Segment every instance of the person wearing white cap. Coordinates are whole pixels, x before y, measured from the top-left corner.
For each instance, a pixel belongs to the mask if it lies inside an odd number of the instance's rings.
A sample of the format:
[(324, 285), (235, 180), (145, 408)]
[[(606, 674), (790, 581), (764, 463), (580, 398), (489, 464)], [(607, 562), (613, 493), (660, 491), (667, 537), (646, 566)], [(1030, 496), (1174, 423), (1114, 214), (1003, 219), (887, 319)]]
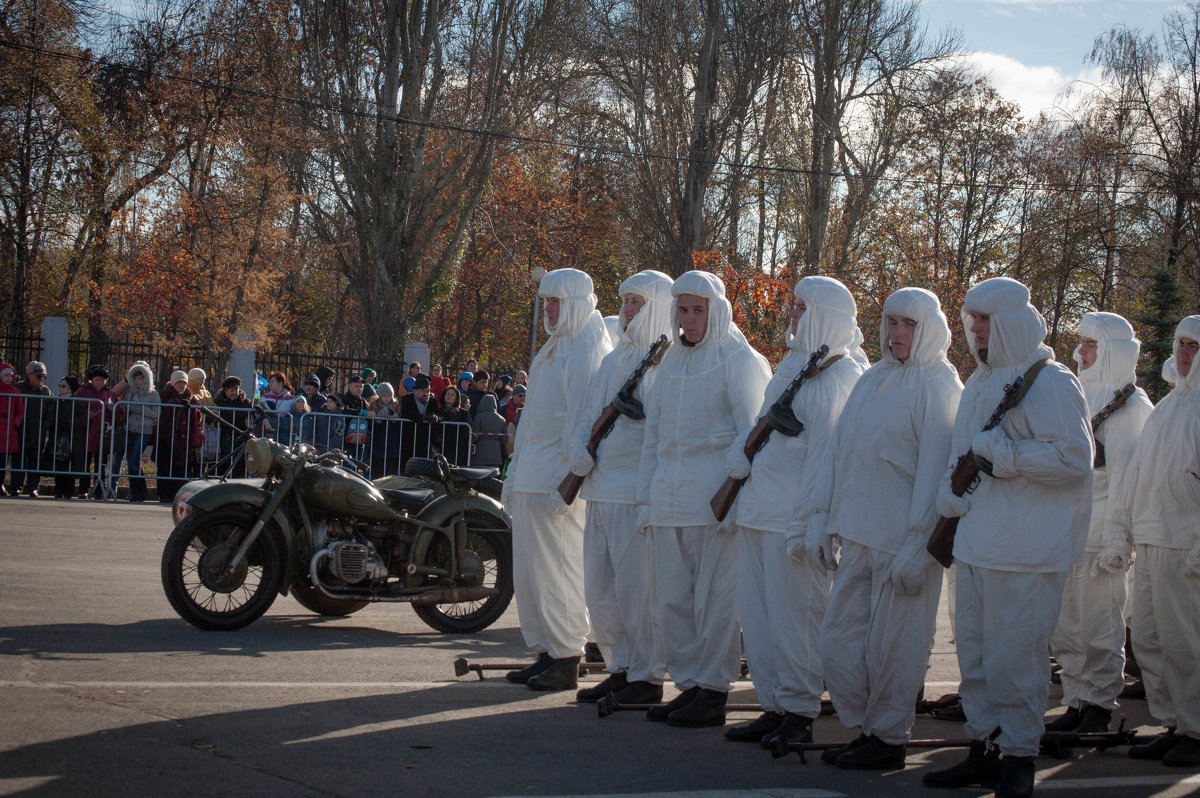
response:
[(207, 377), (206, 373), (202, 368), (196, 367), (188, 371), (187, 376), (188, 388), (193, 393), (194, 404), (202, 405), (211, 407), (215, 407), (215, 401), (205, 384)]
[[(672, 336), (673, 303), (669, 276), (651, 269), (633, 275), (618, 287), (622, 303), (616, 348), (605, 357), (587, 389), (587, 403), (574, 436), (569, 462), (572, 473), (585, 477), (579, 497), (587, 502), (584, 544), (585, 591), (593, 636), (601, 650), (609, 676), (597, 685), (579, 690), (577, 701), (594, 702), (612, 690), (622, 703), (656, 703), (661, 700), (665, 669), (654, 628), (650, 591), (652, 576), (649, 543), (637, 528), (637, 481), (646, 422), (623, 414), (599, 445), (594, 460), (586, 448), (593, 424), (662, 335)], [(649, 368), (642, 377), (631, 398), (642, 402), (654, 392), (656, 368)]]
[(1200, 314), (1183, 318), (1176, 328), (1173, 347), (1177, 376), (1175, 388), (1157, 404), (1144, 426), (1119, 501), (1110, 511), (1118, 531), (1131, 535), (1136, 551), (1131, 626), (1133, 648), (1140, 666), (1151, 716), (1168, 729), (1151, 742), (1129, 748), (1132, 758), (1161, 760), (1165, 766), (1200, 766), (1200, 527), (1196, 521), (1200, 500), (1200, 368), (1195, 364), (1200, 343)]
[(577, 269), (559, 269), (545, 274), (539, 285), (539, 296), (544, 299), (544, 326), (550, 337), (534, 359), (526, 408), (517, 432), (516, 451), (508, 469), (502, 495), (513, 520), (514, 585), (521, 630), (527, 645), (539, 653), (532, 665), (507, 674), (505, 678), (537, 690), (565, 690), (577, 687), (578, 665), (589, 628), (584, 591), (583, 556), (585, 501), (566, 505), (556, 488), (568, 471), (567, 459), (575, 429), (582, 419), (584, 402), (581, 393), (612, 346), (598, 310), (591, 277)]
[(793, 437), (774, 431), (751, 464), (744, 452), (748, 429), (739, 435), (725, 463), (732, 476), (749, 476), (736, 503), (738, 551), (738, 605), (748, 666), (763, 713), (755, 720), (726, 729), (725, 739), (766, 744), (779, 737), (789, 742), (812, 742), (813, 720), (820, 714), (823, 685), (818, 637), (833, 577), (825, 562), (807, 557), (801, 535), (798, 558), (787, 556), (787, 534), (795, 532), (827, 451), (842, 407), (865, 367), (850, 354), (862, 339), (857, 323), (857, 305), (849, 290), (839, 281), (822, 275), (803, 278), (794, 288), (795, 300), (786, 334), (788, 352), (758, 400), (758, 418), (763, 417), (822, 345), (829, 349), (821, 362), (829, 367), (805, 381), (788, 407), (803, 428)]
[(963, 384), (946, 356), (952, 334), (937, 297), (923, 288), (907, 287), (894, 292), (884, 303), (879, 335), (882, 358), (856, 383), (841, 415), (825, 462), (814, 470), (813, 509), (807, 529), (825, 537), (809, 543), (818, 546), (834, 534), (842, 541), (841, 555), (820, 636), (824, 678), (840, 722), (847, 728), (860, 728), (860, 735), (846, 746), (822, 752), (822, 761), (850, 769), (902, 769), (935, 628), (943, 570), (924, 548), (937, 520), (935, 499), (950, 451), (950, 437)]
[(728, 693), (739, 670), (740, 650), (737, 618), (737, 544), (733, 522), (717, 522), (709, 502), (728, 476), (745, 477), (745, 471), (730, 471), (730, 457), (740, 453), (737, 438), (753, 426), (771, 372), (767, 361), (751, 347), (732, 320), (732, 308), (720, 278), (708, 272), (688, 271), (676, 280), (671, 291), (675, 301), (674, 344), (656, 368), (654, 390), (645, 403), (646, 431), (637, 483), (638, 529), (648, 529), (654, 557), (655, 603), (666, 667), (681, 693), (669, 703), (649, 709), (647, 718), (680, 726), (724, 725)]
[[(999, 277), (983, 281), (967, 292), (962, 309), (963, 328), (978, 366), (964, 386), (954, 424), (948, 465), (937, 494), (939, 515), (960, 518), (952, 552), (956, 560), (956, 632), (966, 736), (973, 742), (966, 760), (948, 769), (924, 775), (927, 786), (948, 787), (995, 784), (998, 798), (1031, 795), (1050, 681), (1048, 647), (1059, 614), (1067, 572), (1083, 553), (1090, 516), (1094, 451), (1086, 403), (1079, 382), (1043, 342), (1047, 329), (1041, 314), (1030, 304), (1028, 288), (1013, 279)], [(960, 456), (972, 451), (982, 473), (975, 491), (957, 497), (950, 489), (950, 477)], [(1027, 391), (998, 426), (982, 431), (1011, 383), (1024, 376)]]
[(1047, 731), (1106, 732), (1124, 684), (1126, 577), (1133, 551), (1132, 539), (1110, 522), (1107, 506), (1110, 496), (1119, 496), (1142, 429), (1154, 406), (1142, 389), (1136, 387), (1136, 368), (1141, 346), (1130, 323), (1118, 315), (1105, 312), (1085, 313), (1078, 327), (1079, 344), (1073, 353), (1090, 415), (1094, 417), (1116, 400), (1115, 395), (1130, 385), (1134, 392), (1093, 431), (1097, 448), (1093, 477), (1092, 512), (1083, 558), (1070, 568), (1058, 624), (1051, 640), (1051, 650), (1061, 667), (1062, 703), (1068, 711), (1046, 723)]

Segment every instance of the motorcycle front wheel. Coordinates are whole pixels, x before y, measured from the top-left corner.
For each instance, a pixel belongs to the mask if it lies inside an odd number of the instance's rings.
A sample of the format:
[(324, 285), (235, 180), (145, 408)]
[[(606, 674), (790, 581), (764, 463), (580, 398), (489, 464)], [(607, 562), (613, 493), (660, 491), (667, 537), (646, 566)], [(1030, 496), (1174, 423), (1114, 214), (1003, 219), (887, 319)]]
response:
[[(477, 511), (470, 511), (465, 515), (468, 526), (467, 548), (477, 556), (482, 566), (482, 586), (498, 588), (498, 594), (484, 600), (428, 606), (414, 604), (413, 609), (422, 620), (435, 630), (448, 633), (469, 634), (485, 630), (503, 615), (513, 597), (513, 574), (511, 537), (501, 530), (505, 527), (503, 520), (490, 514)], [(426, 554), (426, 565), (441, 567), (447, 566), (448, 544), (444, 541), (430, 547)]]
[(267, 611), (278, 593), (285, 565), (279, 542), (269, 529), (262, 530), (238, 566), (231, 569), (228, 564), (257, 520), (256, 514), (245, 509), (227, 508), (212, 512), (191, 514), (177, 525), (169, 537), (164, 550), (161, 569), (164, 591), (173, 608), (184, 620), (201, 629), (218, 631), (239, 629), (255, 621)]

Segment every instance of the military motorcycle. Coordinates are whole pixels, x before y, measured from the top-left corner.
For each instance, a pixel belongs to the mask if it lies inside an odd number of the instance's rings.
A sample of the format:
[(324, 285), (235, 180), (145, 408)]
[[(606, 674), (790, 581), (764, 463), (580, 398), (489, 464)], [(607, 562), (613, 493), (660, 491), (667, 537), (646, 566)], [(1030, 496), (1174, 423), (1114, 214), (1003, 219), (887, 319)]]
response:
[(380, 487), (359, 474), (365, 466), (339, 450), (321, 453), (305, 442), (290, 447), (242, 431), (247, 474), (262, 480), (218, 482), (192, 494), (164, 548), (161, 571), (164, 590), (173, 608), (185, 621), (205, 630), (237, 630), (255, 621), (268, 610), (278, 595), (293, 595), (302, 606), (323, 615), (346, 616), (374, 602), (408, 603), (425, 623), (441, 632), (472, 633), (486, 629), (502, 615), (513, 596), (511, 519), (499, 502), (475, 488), (492, 488), (497, 469), (451, 466), (443, 456), (409, 459), (407, 488)]

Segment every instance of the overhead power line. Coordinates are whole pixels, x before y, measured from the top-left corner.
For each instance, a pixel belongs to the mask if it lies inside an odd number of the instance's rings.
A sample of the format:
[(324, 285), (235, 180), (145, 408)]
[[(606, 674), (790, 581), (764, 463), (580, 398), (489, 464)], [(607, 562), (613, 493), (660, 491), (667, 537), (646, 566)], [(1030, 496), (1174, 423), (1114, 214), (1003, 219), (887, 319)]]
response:
[[(601, 144), (532, 137), (510, 132), (490, 130), (444, 122), (409, 119), (400, 115), (338, 107), (320, 102), (166, 72), (159, 72), (111, 60), (103, 61), (85, 55), (0, 39), (0, 46), (91, 65), (100, 63), (130, 73), (192, 86), (216, 92), (234, 94), (331, 113), (376, 121), (393, 121), (401, 125), (444, 131), (479, 137), (489, 137), (532, 146), (592, 152), (600, 154), (678, 164), (697, 163), (732, 170), (756, 171), (798, 176), (823, 176), (839, 180), (856, 180), (840, 172), (817, 170), (800, 167), (738, 162), (726, 159), (704, 159), (624, 149)], [(1109, 193), (1114, 190), (1111, 186), (1093, 183), (1083, 185), (1018, 182), (1005, 184), (951, 180), (941, 181), (919, 178), (884, 175), (875, 180), (901, 185), (940, 187), (950, 189), (971, 187), (998, 190), (1080, 193), (1090, 191)], [(1116, 192), (1123, 195), (1153, 195), (1162, 193), (1150, 187), (1117, 187)]]

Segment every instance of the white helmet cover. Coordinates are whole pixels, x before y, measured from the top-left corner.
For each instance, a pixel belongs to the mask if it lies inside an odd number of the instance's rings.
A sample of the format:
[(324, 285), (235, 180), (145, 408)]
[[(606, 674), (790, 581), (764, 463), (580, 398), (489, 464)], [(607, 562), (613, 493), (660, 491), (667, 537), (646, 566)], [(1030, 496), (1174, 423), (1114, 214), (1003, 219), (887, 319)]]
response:
[(796, 297), (804, 302), (806, 309), (797, 324), (795, 333), (788, 332), (787, 343), (789, 349), (805, 354), (814, 351), (823, 344), (829, 346), (829, 355), (848, 354), (861, 338), (857, 325), (857, 308), (853, 296), (843, 283), (833, 278), (825, 276), (808, 276), (799, 281), (794, 290)]
[(947, 319), (942, 310), (938, 297), (928, 290), (917, 287), (905, 287), (891, 294), (885, 302), (880, 322), (880, 343), (883, 360), (896, 360), (889, 350), (887, 331), (887, 316), (897, 316), (911, 319), (917, 323), (906, 364), (916, 366), (927, 365), (945, 358), (951, 339), (951, 333)]
[(643, 298), (646, 303), (628, 325), (624, 325), (624, 316), (620, 316), (622, 329), (621, 340), (639, 348), (649, 348), (662, 334), (671, 337), (674, 312), (672, 297), (672, 279), (664, 273), (653, 270), (645, 270), (626, 279), (619, 287), (619, 295), (634, 294)]
[(539, 285), (538, 296), (544, 298), (556, 298), (560, 300), (560, 309), (557, 322), (552, 328), (548, 319), (544, 319), (544, 328), (548, 334), (566, 337), (580, 331), (587, 323), (596, 307), (597, 302), (591, 277), (580, 270), (567, 268), (550, 271), (542, 279)]
[(986, 364), (994, 369), (1025, 364), (1039, 352), (1047, 330), (1043, 316), (1029, 303), (1030, 295), (1028, 288), (1016, 280), (1004, 277), (997, 277), (983, 281), (967, 292), (962, 307), (962, 319), (971, 352), (977, 361), (982, 361), (973, 336), (969, 334), (973, 315), (987, 315), (991, 320)]

